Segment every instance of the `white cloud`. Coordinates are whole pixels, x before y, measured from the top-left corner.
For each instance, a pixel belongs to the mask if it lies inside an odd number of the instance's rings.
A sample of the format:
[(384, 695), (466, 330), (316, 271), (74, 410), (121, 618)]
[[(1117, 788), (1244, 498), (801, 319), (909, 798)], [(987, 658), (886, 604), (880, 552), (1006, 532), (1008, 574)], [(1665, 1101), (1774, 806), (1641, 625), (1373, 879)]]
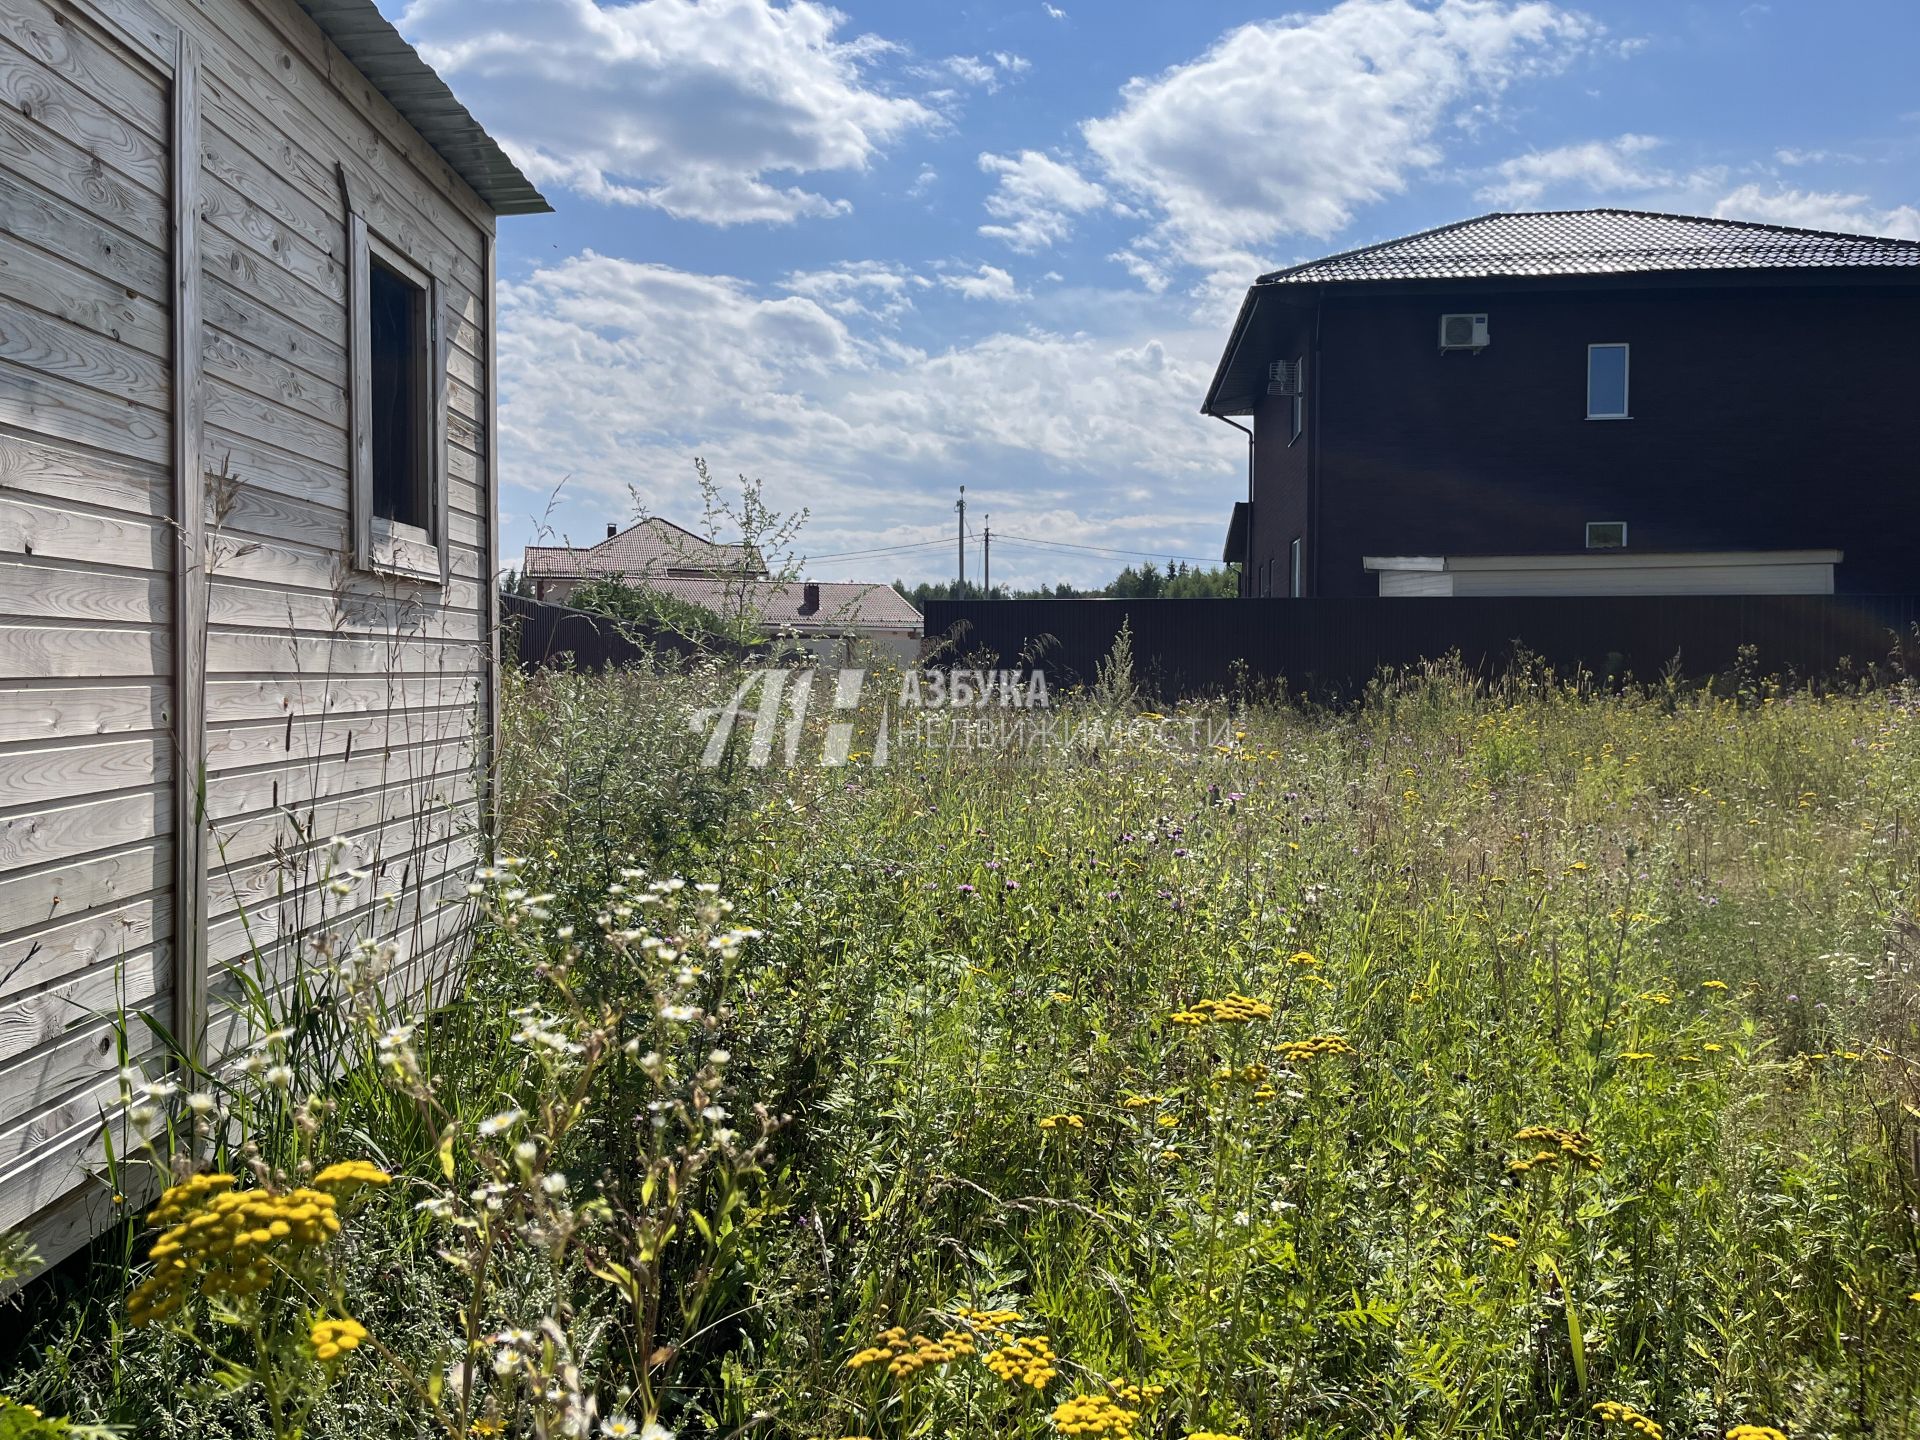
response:
[(1143, 286), (1153, 294), (1163, 293), (1168, 286), (1171, 278), (1163, 266), (1131, 249), (1126, 249), (1113, 254), (1109, 258), (1120, 265)]
[(947, 69), (964, 82), (978, 86), (988, 86), (996, 88), (998, 73), (993, 65), (973, 56), (954, 55), (948, 58), (944, 63)]
[(872, 83), (870, 70), (893, 46), (873, 36), (842, 37), (843, 14), (807, 0), (640, 0), (603, 5), (591, 0), (523, 0), (482, 6), (463, 0), (414, 0), (399, 22), (427, 60), (448, 77), (535, 181), (608, 202), (655, 207), (677, 217), (714, 223), (775, 222), (842, 213), (848, 205), (787, 181), (804, 175), (861, 170), (891, 141), (939, 122), (936, 111), (915, 98), (890, 94)]
[(953, 55), (942, 62), (946, 70), (965, 83), (986, 89), (990, 93), (998, 92), (1005, 78), (1023, 73), (1031, 68), (1031, 63), (1024, 57), (1009, 52), (997, 51), (984, 60), (975, 55)]
[(1588, 141), (1512, 157), (1493, 167), (1493, 180), (1475, 193), (1479, 199), (1516, 206), (1532, 205), (1548, 190), (1577, 187), (1589, 192), (1643, 191), (1667, 186), (1674, 181), (1670, 173), (1647, 162), (1647, 157), (1663, 143), (1654, 136), (1627, 133), (1611, 140)]
[(1142, 201), (1159, 219), (1136, 246), (1215, 273), (1216, 282), (1242, 286), (1263, 264), (1257, 253), (1285, 236), (1331, 237), (1348, 224), (1357, 208), (1404, 189), (1410, 175), (1442, 161), (1445, 127), (1473, 106), (1482, 114), (1516, 78), (1555, 72), (1600, 35), (1602, 28), (1580, 14), (1541, 0), (1444, 0), (1432, 5), (1405, 0), (1345, 0), (1324, 14), (1249, 24), (1228, 32), (1197, 60), (1127, 84), (1116, 112), (1085, 124), (1082, 132), (1108, 178)]
[[(990, 491), (996, 530), (1120, 545), (1148, 507), (1125, 498), (1127, 488), (1149, 491), (1151, 511), (1178, 518), (1152, 529), (1153, 541), (1183, 553), (1207, 553), (1236, 488), (1244, 455), (1233, 436), (1195, 413), (1217, 353), (1218, 333), (1190, 327), (1102, 336), (999, 332), (931, 351), (910, 347), (831, 307), (850, 294), (870, 306), (915, 284), (891, 267), (869, 263), (790, 275), (781, 294), (727, 276), (698, 274), (583, 252), (501, 287), (502, 430), (510, 516), (524, 514), (567, 476), (557, 531), (584, 536), (629, 513), (628, 486), (658, 512), (677, 516), (692, 507), (691, 456), (704, 454), (718, 474), (759, 474), (778, 509), (814, 508), (809, 546), (821, 551), (860, 548), (944, 510), (946, 487), (959, 482)], [(1082, 572), (1056, 558), (1034, 563), (1064, 578)], [(1118, 568), (1101, 559), (1086, 576)]]
[(924, 196), (938, 179), (938, 171), (930, 165), (923, 165), (906, 192), (910, 197), (917, 198)]
[(985, 201), (985, 210), (997, 223), (979, 226), (980, 235), (1004, 241), (1014, 250), (1027, 253), (1053, 245), (1071, 234), (1073, 217), (1101, 207), (1108, 201), (1104, 187), (1084, 177), (1073, 165), (1032, 149), (1011, 157), (983, 152), (978, 162), (982, 170), (997, 177), (995, 188)]
[(1810, 191), (1781, 187), (1770, 191), (1751, 183), (1739, 187), (1720, 199), (1711, 212), (1717, 217), (1748, 220), (1821, 230), (1920, 239), (1920, 209), (1908, 204), (1886, 209), (1874, 205), (1866, 195)]
[(840, 318), (860, 316), (891, 323), (913, 308), (910, 291), (928, 288), (933, 282), (898, 265), (875, 260), (863, 260), (817, 270), (791, 272), (779, 288), (808, 299)]
[(1067, 12), (1056, 6), (1043, 0), (1042, 9), (1049, 18), (1059, 21), (1067, 19)]
[(956, 291), (968, 300), (983, 300), (1007, 302), (1028, 298), (1027, 292), (1018, 289), (1009, 271), (983, 263), (974, 272), (959, 272), (942, 275), (939, 282), (943, 287)]

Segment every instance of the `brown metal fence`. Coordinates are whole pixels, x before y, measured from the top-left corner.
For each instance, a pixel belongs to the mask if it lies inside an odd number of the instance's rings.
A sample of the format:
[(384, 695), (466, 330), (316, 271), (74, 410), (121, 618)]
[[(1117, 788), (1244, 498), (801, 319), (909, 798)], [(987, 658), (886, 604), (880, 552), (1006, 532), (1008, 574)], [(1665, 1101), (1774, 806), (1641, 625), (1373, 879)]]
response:
[(926, 635), (945, 645), (936, 662), (1044, 669), (1050, 686), (1089, 684), (1127, 625), (1136, 675), (1152, 692), (1169, 697), (1220, 691), (1248, 681), (1283, 681), (1288, 691), (1332, 704), (1358, 695), (1378, 673), (1456, 654), (1472, 670), (1490, 676), (1506, 671), (1522, 653), (1537, 658), (1563, 677), (1585, 670), (1604, 682), (1656, 679), (1671, 669), (1692, 680), (1743, 673), (1823, 680), (1920, 674), (1920, 595), (1879, 596), (1456, 597), (1442, 598), (933, 601), (926, 606)]
[(683, 657), (712, 652), (675, 633), (557, 604), (514, 595), (502, 595), (503, 654), (524, 669), (553, 668), (591, 671), (654, 664), (662, 653)]

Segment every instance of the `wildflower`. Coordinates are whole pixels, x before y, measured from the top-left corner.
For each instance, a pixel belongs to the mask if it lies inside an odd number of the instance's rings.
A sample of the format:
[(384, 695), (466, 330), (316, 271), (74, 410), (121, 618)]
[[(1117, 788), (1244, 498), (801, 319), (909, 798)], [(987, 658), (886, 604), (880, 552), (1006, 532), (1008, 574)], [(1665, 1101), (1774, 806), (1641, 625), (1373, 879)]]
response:
[(1056, 1407), (1052, 1415), (1053, 1426), (1062, 1434), (1071, 1436), (1084, 1435), (1109, 1436), (1125, 1440), (1133, 1434), (1133, 1427), (1138, 1418), (1138, 1411), (1128, 1409), (1106, 1396), (1084, 1395), (1073, 1397)]
[(1242, 1024), (1257, 1020), (1270, 1019), (1273, 1013), (1271, 1004), (1233, 991), (1221, 1000), (1203, 999), (1195, 1002), (1188, 1008), (1172, 1012), (1169, 1017), (1171, 1023), (1188, 1026), (1202, 1026), (1210, 1023), (1227, 1024)]
[(1591, 1407), (1604, 1424), (1620, 1424), (1651, 1440), (1662, 1440), (1663, 1430), (1659, 1424), (1631, 1407), (1616, 1401), (1602, 1401)]
[(1486, 1238), (1499, 1248), (1510, 1250), (1517, 1249), (1520, 1243), (1515, 1237), (1495, 1232), (1489, 1232)]
[(390, 1183), (392, 1177), (382, 1169), (363, 1160), (351, 1160), (335, 1163), (324, 1168), (313, 1177), (312, 1183), (315, 1188), (349, 1193), (363, 1185), (384, 1186)]
[(196, 1174), (167, 1189), (148, 1216), (150, 1223), (165, 1228), (148, 1252), (154, 1270), (128, 1297), (129, 1320), (137, 1327), (168, 1317), (195, 1296), (245, 1296), (263, 1289), (283, 1264), (277, 1252), (297, 1252), (326, 1244), (341, 1229), (333, 1193), (303, 1186), (281, 1194), (266, 1190), (237, 1191), (234, 1175)]
[(1726, 1432), (1726, 1440), (1788, 1440), (1783, 1432), (1770, 1426), (1743, 1423), (1736, 1425)]
[(1280, 1047), (1281, 1056), (1288, 1065), (1298, 1065), (1324, 1055), (1346, 1055), (1354, 1053), (1350, 1044), (1342, 1037), (1334, 1035), (1315, 1035), (1302, 1040), (1284, 1042)]
[(268, 1084), (277, 1088), (289, 1088), (294, 1078), (292, 1068), (283, 1063), (270, 1065), (265, 1071), (264, 1078)]
[(481, 1121), (476, 1129), (480, 1137), (489, 1138), (498, 1135), (516, 1125), (525, 1118), (525, 1112), (516, 1107), (495, 1114)]
[(647, 1422), (640, 1431), (640, 1440), (674, 1440), (674, 1433), (656, 1420)]
[(1582, 1130), (1569, 1130), (1536, 1126), (1522, 1129), (1514, 1137), (1519, 1143), (1552, 1145), (1552, 1149), (1540, 1149), (1530, 1157), (1509, 1162), (1509, 1172), (1516, 1175), (1525, 1174), (1536, 1168), (1553, 1168), (1564, 1160), (1589, 1170), (1602, 1169), (1603, 1160), (1593, 1148), (1591, 1138)]
[(353, 1350), (369, 1338), (368, 1330), (356, 1320), (349, 1318), (335, 1319), (323, 1319), (313, 1324), (309, 1339), (316, 1358), (324, 1363), (332, 1361)]
[(1047, 1336), (1034, 1336), (1014, 1340), (982, 1356), (982, 1363), (999, 1378), (1011, 1384), (1022, 1384), (1041, 1391), (1058, 1373), (1055, 1367), (1056, 1357)]
[(640, 1435), (640, 1427), (624, 1414), (614, 1414), (603, 1419), (599, 1428), (602, 1435), (612, 1440), (632, 1440)]
[(1310, 951), (1302, 950), (1294, 953), (1290, 958), (1290, 963), (1297, 966), (1317, 966), (1320, 962)]
[(1205, 1431), (1187, 1432), (1185, 1440), (1242, 1440), (1241, 1436)]
[(1040, 1118), (1037, 1123), (1039, 1128), (1045, 1130), (1067, 1129), (1080, 1130), (1086, 1127), (1082, 1116), (1070, 1113), (1057, 1113)]
[(1725, 991), (1729, 988), (1726, 982), (1716, 979), (1712, 979), (1702, 982), (1702, 989), (1712, 990)]

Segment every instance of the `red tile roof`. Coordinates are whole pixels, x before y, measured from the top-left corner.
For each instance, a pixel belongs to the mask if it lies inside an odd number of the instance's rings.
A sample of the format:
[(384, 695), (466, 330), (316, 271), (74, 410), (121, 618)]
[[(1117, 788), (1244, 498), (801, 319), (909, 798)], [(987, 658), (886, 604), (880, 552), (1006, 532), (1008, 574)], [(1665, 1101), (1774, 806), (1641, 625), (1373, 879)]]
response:
[[(765, 625), (836, 631), (847, 627), (919, 630), (921, 614), (890, 585), (858, 582), (819, 582), (727, 581), (716, 578), (664, 577), (648, 578), (646, 587), (721, 614), (729, 614), (744, 605), (757, 611)], [(807, 608), (807, 590), (818, 589), (816, 607)]]
[(522, 566), (526, 576), (538, 578), (586, 578), (621, 574), (629, 578), (672, 573), (704, 574), (749, 569), (757, 573), (765, 570), (759, 556), (742, 544), (713, 542), (657, 516), (637, 523), (593, 546), (527, 546)]

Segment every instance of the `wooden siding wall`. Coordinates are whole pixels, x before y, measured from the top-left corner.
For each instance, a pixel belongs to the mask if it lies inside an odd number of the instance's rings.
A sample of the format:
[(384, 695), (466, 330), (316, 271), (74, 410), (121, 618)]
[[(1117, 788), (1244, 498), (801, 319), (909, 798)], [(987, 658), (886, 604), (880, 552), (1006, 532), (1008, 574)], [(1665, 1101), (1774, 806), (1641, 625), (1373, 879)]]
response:
[[(491, 540), (487, 497), (490, 215), (288, 0), (6, 0), (0, 11), (0, 1087), (0, 1229), (31, 1222), (50, 1257), (78, 1244), (105, 1216), (104, 1191), (81, 1183), (101, 1155), (101, 1116), (120, 1104), (113, 1012), (148, 1013), (170, 1027), (182, 966), (204, 965), (210, 1060), (249, 1040), (235, 971), (248, 966), (284, 983), (320, 913), (319, 871), (331, 862), (373, 872), (349, 900), (329, 902), (337, 930), (400, 938), (416, 976), (459, 944), (485, 743), (474, 727), (487, 676)], [(439, 277), (447, 330), (451, 581), (444, 591), (349, 569), (345, 223), (336, 166), (345, 165), (374, 227)], [(183, 31), (198, 55), (195, 187), (205, 543), (197, 559), (209, 613), (179, 642), (176, 492), (172, 323), (171, 267), (192, 248), (171, 246), (173, 70)], [(176, 923), (176, 788), (196, 781), (172, 730), (181, 660), (204, 665), (206, 867), (203, 937)], [(124, 1033), (150, 1079), (166, 1067), (164, 1049), (137, 1020)]]

